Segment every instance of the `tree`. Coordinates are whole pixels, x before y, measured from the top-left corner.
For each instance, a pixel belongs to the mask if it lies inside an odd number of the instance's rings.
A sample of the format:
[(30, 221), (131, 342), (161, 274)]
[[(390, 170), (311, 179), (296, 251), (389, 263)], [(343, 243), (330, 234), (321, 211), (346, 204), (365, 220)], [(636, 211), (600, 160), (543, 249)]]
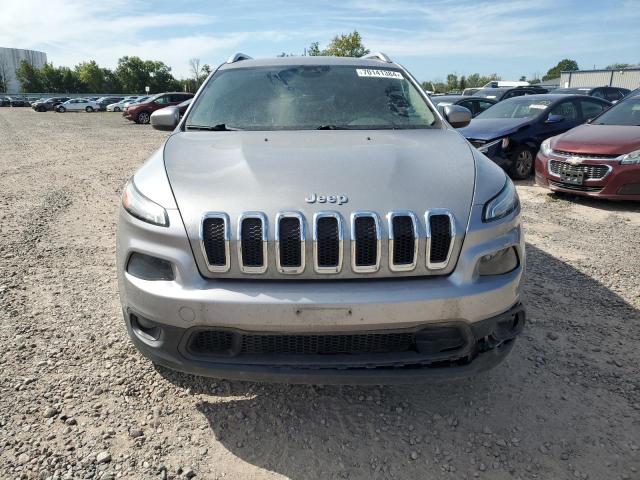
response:
[(9, 79), (8, 78), (9, 74), (9, 70), (8, 65), (4, 57), (0, 57), (0, 93), (7, 92)]
[(607, 66), (606, 69), (618, 70), (619, 69), (624, 69), (632, 66), (631, 64), (627, 63), (614, 63), (612, 64)]
[(192, 74), (196, 85), (200, 85), (201, 70), (200, 63), (200, 59), (198, 58), (191, 58), (190, 60), (189, 58), (190, 71)]
[(135, 93), (144, 92), (146, 86), (150, 86), (150, 92), (155, 93), (170, 90), (176, 90), (180, 88), (180, 83), (175, 79), (171, 73), (171, 68), (162, 62), (149, 60), (145, 61), (136, 56), (126, 56), (119, 59), (115, 74), (122, 86), (122, 90), (128, 93)]
[(104, 91), (105, 83), (105, 71), (99, 67), (95, 61), (91, 60), (92, 61), (79, 63), (75, 68), (75, 72), (79, 80), (83, 85), (86, 91), (94, 93), (107, 93)]
[(542, 80), (547, 80), (554, 79), (560, 77), (561, 72), (566, 71), (575, 71), (579, 70), (578, 64), (575, 60), (569, 59), (563, 59), (554, 67), (548, 70), (547, 74), (543, 76)]
[(352, 33), (335, 36), (326, 49), (320, 50), (318, 42), (313, 42), (310, 46), (306, 53), (310, 56), (317, 56), (321, 55), (326, 56), (353, 57), (361, 57), (369, 53), (371, 51), (365, 48), (362, 42), (362, 38), (358, 32), (354, 30)]
[(449, 91), (454, 90), (457, 88), (458, 82), (458, 78), (456, 74), (448, 74), (447, 77), (447, 87)]
[(461, 92), (462, 91), (466, 88), (467, 83), (466, 82), (466, 78), (463, 74), (459, 79), (458, 88)]
[(21, 88), (22, 92), (40, 92), (44, 91), (42, 77), (40, 70), (34, 67), (32, 63), (25, 59), (23, 59), (16, 70), (16, 78), (21, 84)]

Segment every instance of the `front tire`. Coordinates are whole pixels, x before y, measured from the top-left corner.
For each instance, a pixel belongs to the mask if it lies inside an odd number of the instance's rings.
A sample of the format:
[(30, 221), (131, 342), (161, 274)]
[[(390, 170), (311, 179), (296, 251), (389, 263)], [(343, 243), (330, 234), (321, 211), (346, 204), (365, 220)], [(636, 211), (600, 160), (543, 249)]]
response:
[(512, 153), (512, 164), (509, 173), (512, 178), (518, 180), (523, 180), (529, 178), (533, 172), (535, 157), (535, 153), (529, 146), (520, 146)]
[(41, 112), (45, 112), (48, 110), (44, 107), (39, 107), (38, 106), (37, 111), (43, 113)]
[(66, 112), (66, 108), (62, 106), (58, 106), (57, 109), (58, 112), (60, 113), (64, 113)]
[(118, 107), (114, 107), (113, 111), (115, 112), (119, 112), (122, 110)]
[(142, 112), (140, 112), (137, 117), (137, 123), (144, 124), (148, 124), (150, 121), (150, 115), (148, 112), (144, 111)]
[(87, 106), (85, 109), (86, 112), (89, 113), (94, 111), (94, 110), (91, 106)]

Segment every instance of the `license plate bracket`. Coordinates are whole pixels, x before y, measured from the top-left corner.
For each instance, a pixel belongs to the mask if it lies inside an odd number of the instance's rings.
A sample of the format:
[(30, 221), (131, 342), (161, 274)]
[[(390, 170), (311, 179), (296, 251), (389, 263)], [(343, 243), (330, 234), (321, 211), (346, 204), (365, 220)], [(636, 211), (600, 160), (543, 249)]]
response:
[(583, 171), (567, 171), (560, 173), (561, 181), (564, 183), (575, 185), (583, 185), (585, 180)]

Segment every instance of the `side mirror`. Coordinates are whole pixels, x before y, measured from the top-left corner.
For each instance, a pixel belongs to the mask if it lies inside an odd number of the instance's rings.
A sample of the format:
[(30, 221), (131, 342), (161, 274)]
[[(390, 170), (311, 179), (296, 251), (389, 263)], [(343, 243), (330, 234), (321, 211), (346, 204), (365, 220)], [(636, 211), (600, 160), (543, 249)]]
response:
[(156, 111), (151, 114), (151, 124), (154, 129), (166, 131), (171, 131), (175, 129), (179, 122), (180, 118), (179, 109), (174, 106), (169, 106)]
[(550, 124), (560, 123), (561, 122), (565, 120), (565, 118), (563, 115), (551, 114), (550, 114), (547, 119), (545, 123)]
[(441, 112), (450, 125), (454, 128), (461, 128), (466, 126), (470, 123), (472, 116), (471, 111), (464, 107), (457, 105), (446, 105), (442, 107)]

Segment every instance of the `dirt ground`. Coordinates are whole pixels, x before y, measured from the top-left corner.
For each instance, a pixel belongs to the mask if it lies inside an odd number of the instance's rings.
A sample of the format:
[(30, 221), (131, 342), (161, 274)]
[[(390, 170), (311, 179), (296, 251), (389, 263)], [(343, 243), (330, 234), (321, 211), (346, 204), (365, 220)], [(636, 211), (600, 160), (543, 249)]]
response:
[(551, 195), (527, 182), (519, 184), (529, 252), (524, 295), (530, 321), (507, 361), (487, 374), (460, 382), (405, 386), (355, 387), (294, 386), (216, 381), (156, 369), (131, 346), (123, 326), (116, 284), (115, 261), (116, 212), (123, 183), (167, 135), (126, 121), (117, 113), (37, 113), (27, 108), (0, 108), (0, 478), (75, 478), (318, 479), (331, 478), (368, 479), (640, 479), (640, 206)]

